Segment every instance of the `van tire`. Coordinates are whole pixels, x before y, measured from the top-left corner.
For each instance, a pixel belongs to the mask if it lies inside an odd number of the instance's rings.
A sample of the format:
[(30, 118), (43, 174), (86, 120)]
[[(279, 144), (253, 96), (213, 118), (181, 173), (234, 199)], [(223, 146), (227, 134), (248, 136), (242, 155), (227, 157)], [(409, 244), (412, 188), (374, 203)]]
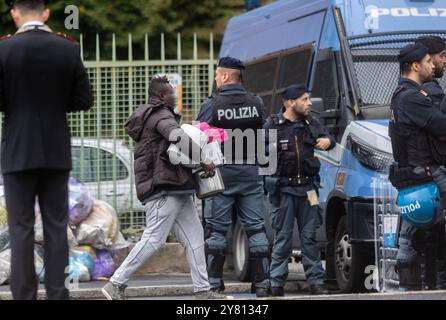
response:
[(335, 237), (334, 250), (334, 263), (336, 278), (340, 292), (345, 293), (366, 291), (364, 284), (366, 277), (365, 270), (366, 266), (373, 263), (373, 258), (370, 254), (368, 247), (350, 243), (347, 226), (347, 216), (342, 216), (337, 225)]
[(233, 259), (234, 271), (238, 279), (243, 282), (247, 282), (251, 281), (250, 276), (249, 251), (248, 239), (245, 232), (237, 220), (233, 228), (232, 239)]

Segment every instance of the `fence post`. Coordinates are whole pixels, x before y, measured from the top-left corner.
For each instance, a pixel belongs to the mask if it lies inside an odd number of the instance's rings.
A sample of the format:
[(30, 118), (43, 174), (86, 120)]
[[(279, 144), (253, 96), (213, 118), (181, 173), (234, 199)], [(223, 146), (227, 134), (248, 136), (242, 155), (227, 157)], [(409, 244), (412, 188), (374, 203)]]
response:
[[(83, 111), (78, 114), (80, 126), (80, 130), (78, 134), (80, 135), (81, 141), (81, 148), (80, 153), (81, 159), (84, 159), (84, 125), (85, 127), (84, 120), (84, 113)], [(82, 61), (83, 61), (84, 57), (83, 56), (83, 37), (81, 33), (80, 40), (80, 53)], [(81, 180), (84, 180), (84, 167), (82, 164), (80, 167), (80, 174)]]
[[(150, 66), (146, 65), (145, 70), (145, 80), (146, 78), (145, 84), (146, 98), (146, 102), (148, 101), (149, 95), (149, 83), (150, 79), (149, 72), (149, 67)], [(148, 34), (145, 34), (145, 61), (148, 62), (149, 60), (149, 47)]]
[(165, 37), (163, 32), (161, 35), (161, 61), (163, 62), (161, 68), (161, 73), (165, 73), (166, 68), (165, 67), (164, 60), (165, 62)]
[[(102, 70), (99, 65), (100, 59), (101, 61), (100, 54), (100, 41), (99, 34), (96, 34), (96, 96), (97, 94), (96, 101), (97, 114), (96, 117), (96, 126), (97, 144), (98, 148), (96, 153), (97, 159), (100, 159), (100, 146), (101, 136), (102, 114)], [(100, 163), (98, 160), (97, 165), (96, 175), (97, 185), (97, 195), (100, 200), (101, 196), (100, 171)]]
[(209, 62), (209, 79), (208, 84), (209, 82), (208, 95), (210, 96), (212, 93), (214, 83), (215, 79), (214, 80), (215, 75), (214, 70), (214, 52), (213, 37), (213, 33), (210, 33), (210, 38), (209, 57), (210, 61)]
[[(133, 66), (131, 63), (128, 69), (129, 88), (128, 86), (129, 93), (128, 110), (130, 115), (132, 114), (134, 105), (133, 94), (134, 94), (133, 89)], [(130, 167), (132, 171), (130, 174), (130, 192), (129, 199), (131, 215), (133, 219), (133, 196), (134, 174), (133, 176), (134, 167), (134, 163), (132, 154), (130, 154), (130, 159), (128, 159), (130, 163)], [(130, 62), (133, 62), (133, 54), (132, 35), (133, 34), (129, 33), (129, 45), (128, 58)], [(130, 137), (129, 142), (129, 149), (133, 151), (133, 141)], [(132, 221), (132, 225), (133, 223), (135, 221)]]
[(192, 85), (193, 83), (192, 94), (193, 99), (192, 111), (193, 113), (197, 111), (199, 104), (200, 106), (199, 95), (199, 90), (198, 67), (197, 62), (198, 64), (198, 56), (197, 39), (197, 35), (198, 34), (194, 33), (193, 42), (193, 57), (192, 78)]
[[(113, 152), (116, 156), (116, 136), (117, 104), (117, 72), (115, 63), (112, 67), (112, 138), (114, 142), (113, 145)], [(112, 175), (114, 183), (113, 184), (113, 203), (115, 208), (117, 208), (117, 185), (116, 181), (117, 176), (116, 171), (116, 163), (114, 163), (112, 170)], [(116, 62), (117, 58), (116, 57), (116, 36), (117, 35), (113, 34), (112, 45), (112, 62)]]

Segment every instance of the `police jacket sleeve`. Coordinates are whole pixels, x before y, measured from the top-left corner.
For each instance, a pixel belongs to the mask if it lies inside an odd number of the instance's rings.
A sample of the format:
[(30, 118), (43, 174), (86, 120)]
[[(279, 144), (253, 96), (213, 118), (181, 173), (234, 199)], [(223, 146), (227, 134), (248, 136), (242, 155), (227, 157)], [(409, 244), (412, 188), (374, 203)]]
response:
[(5, 103), (4, 90), (3, 73), (2, 67), (0, 63), (0, 111), (5, 111)]
[(265, 147), (266, 156), (267, 154), (268, 156), (269, 148), (269, 130), (272, 129), (272, 124), (270, 121), (266, 121), (263, 125), (263, 133), (262, 137), (263, 139), (263, 143)]
[(68, 109), (69, 112), (81, 111), (85, 111), (89, 109), (93, 106), (94, 102), (91, 86), (88, 75), (86, 71), (83, 63), (81, 59), (79, 50), (76, 50), (75, 59), (75, 69), (74, 74), (72, 96), (71, 103)]
[(438, 108), (433, 107), (432, 103), (429, 98), (420, 96), (419, 92), (413, 91), (415, 92), (409, 92), (404, 98), (403, 103), (404, 109), (399, 111), (401, 111), (417, 126), (436, 136), (442, 136), (446, 135), (446, 113), (441, 112)]
[(260, 103), (261, 112), (262, 120), (262, 124), (265, 124), (267, 120), (267, 113), (263, 100), (260, 96), (257, 96), (258, 99)]
[[(274, 130), (275, 129), (272, 120), (268, 119), (264, 124), (263, 126), (262, 137), (262, 142), (264, 146), (265, 156), (268, 157), (269, 157), (270, 149), (270, 130)], [(266, 163), (261, 166), (267, 166), (268, 164), (268, 162), (266, 162)]]
[(202, 104), (198, 115), (197, 117), (197, 121), (204, 122), (205, 122), (211, 125), (212, 119), (212, 115), (211, 98), (209, 98)]
[(446, 112), (446, 95), (445, 95), (442, 100), (440, 104), (440, 109), (442, 112)]
[(162, 110), (153, 116), (159, 117), (155, 120), (156, 122), (156, 130), (167, 140), (171, 142), (176, 144), (182, 152), (187, 154), (189, 158), (196, 162), (200, 162), (202, 161), (207, 162), (207, 159), (201, 159), (202, 151), (199, 145), (194, 142), (185, 132), (179, 125), (175, 119), (173, 114)]
[(317, 133), (317, 138), (328, 138), (330, 141), (330, 145), (327, 149), (326, 151), (333, 149), (336, 145), (336, 142), (334, 138), (326, 129), (317, 119), (313, 118), (313, 125), (315, 126)]

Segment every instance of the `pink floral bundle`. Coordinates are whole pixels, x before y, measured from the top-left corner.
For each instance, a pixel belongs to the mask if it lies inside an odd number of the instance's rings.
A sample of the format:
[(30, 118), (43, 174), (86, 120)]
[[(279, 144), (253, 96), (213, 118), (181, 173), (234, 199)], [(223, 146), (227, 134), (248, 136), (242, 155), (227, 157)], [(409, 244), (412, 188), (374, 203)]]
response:
[(220, 128), (215, 128), (211, 127), (208, 123), (204, 122), (200, 122), (200, 123), (193, 125), (198, 128), (203, 132), (209, 137), (207, 142), (208, 144), (214, 141), (221, 143), (227, 140), (228, 140), (228, 135), (226, 131), (224, 129)]

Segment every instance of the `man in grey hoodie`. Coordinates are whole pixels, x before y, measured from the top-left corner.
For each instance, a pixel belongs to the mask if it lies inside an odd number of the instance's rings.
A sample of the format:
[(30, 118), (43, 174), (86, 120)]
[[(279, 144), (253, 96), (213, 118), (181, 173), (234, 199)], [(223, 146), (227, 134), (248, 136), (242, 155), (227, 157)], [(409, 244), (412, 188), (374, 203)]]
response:
[(173, 88), (166, 77), (156, 77), (151, 80), (149, 88), (149, 100), (147, 104), (139, 106), (125, 124), (126, 131), (135, 142), (134, 164), (136, 187), (139, 200), (143, 203), (146, 213), (146, 227), (141, 239), (134, 247), (125, 260), (102, 290), (106, 298), (110, 300), (124, 300), (126, 284), (134, 273), (163, 245), (171, 231), (186, 250), (187, 259), (189, 263), (194, 289), (195, 297), (199, 299), (223, 299), (227, 297), (210, 291), (204, 252), (204, 242), (203, 229), (199, 220), (192, 198), (195, 188), (192, 176), (191, 170), (180, 165), (174, 165), (170, 162), (167, 150), (171, 143), (189, 144), (190, 158), (195, 161), (200, 162), (204, 171), (203, 176), (213, 176), (215, 167), (205, 160), (201, 161), (201, 148), (193, 142), (179, 126), (179, 116), (174, 113), (176, 98)]

